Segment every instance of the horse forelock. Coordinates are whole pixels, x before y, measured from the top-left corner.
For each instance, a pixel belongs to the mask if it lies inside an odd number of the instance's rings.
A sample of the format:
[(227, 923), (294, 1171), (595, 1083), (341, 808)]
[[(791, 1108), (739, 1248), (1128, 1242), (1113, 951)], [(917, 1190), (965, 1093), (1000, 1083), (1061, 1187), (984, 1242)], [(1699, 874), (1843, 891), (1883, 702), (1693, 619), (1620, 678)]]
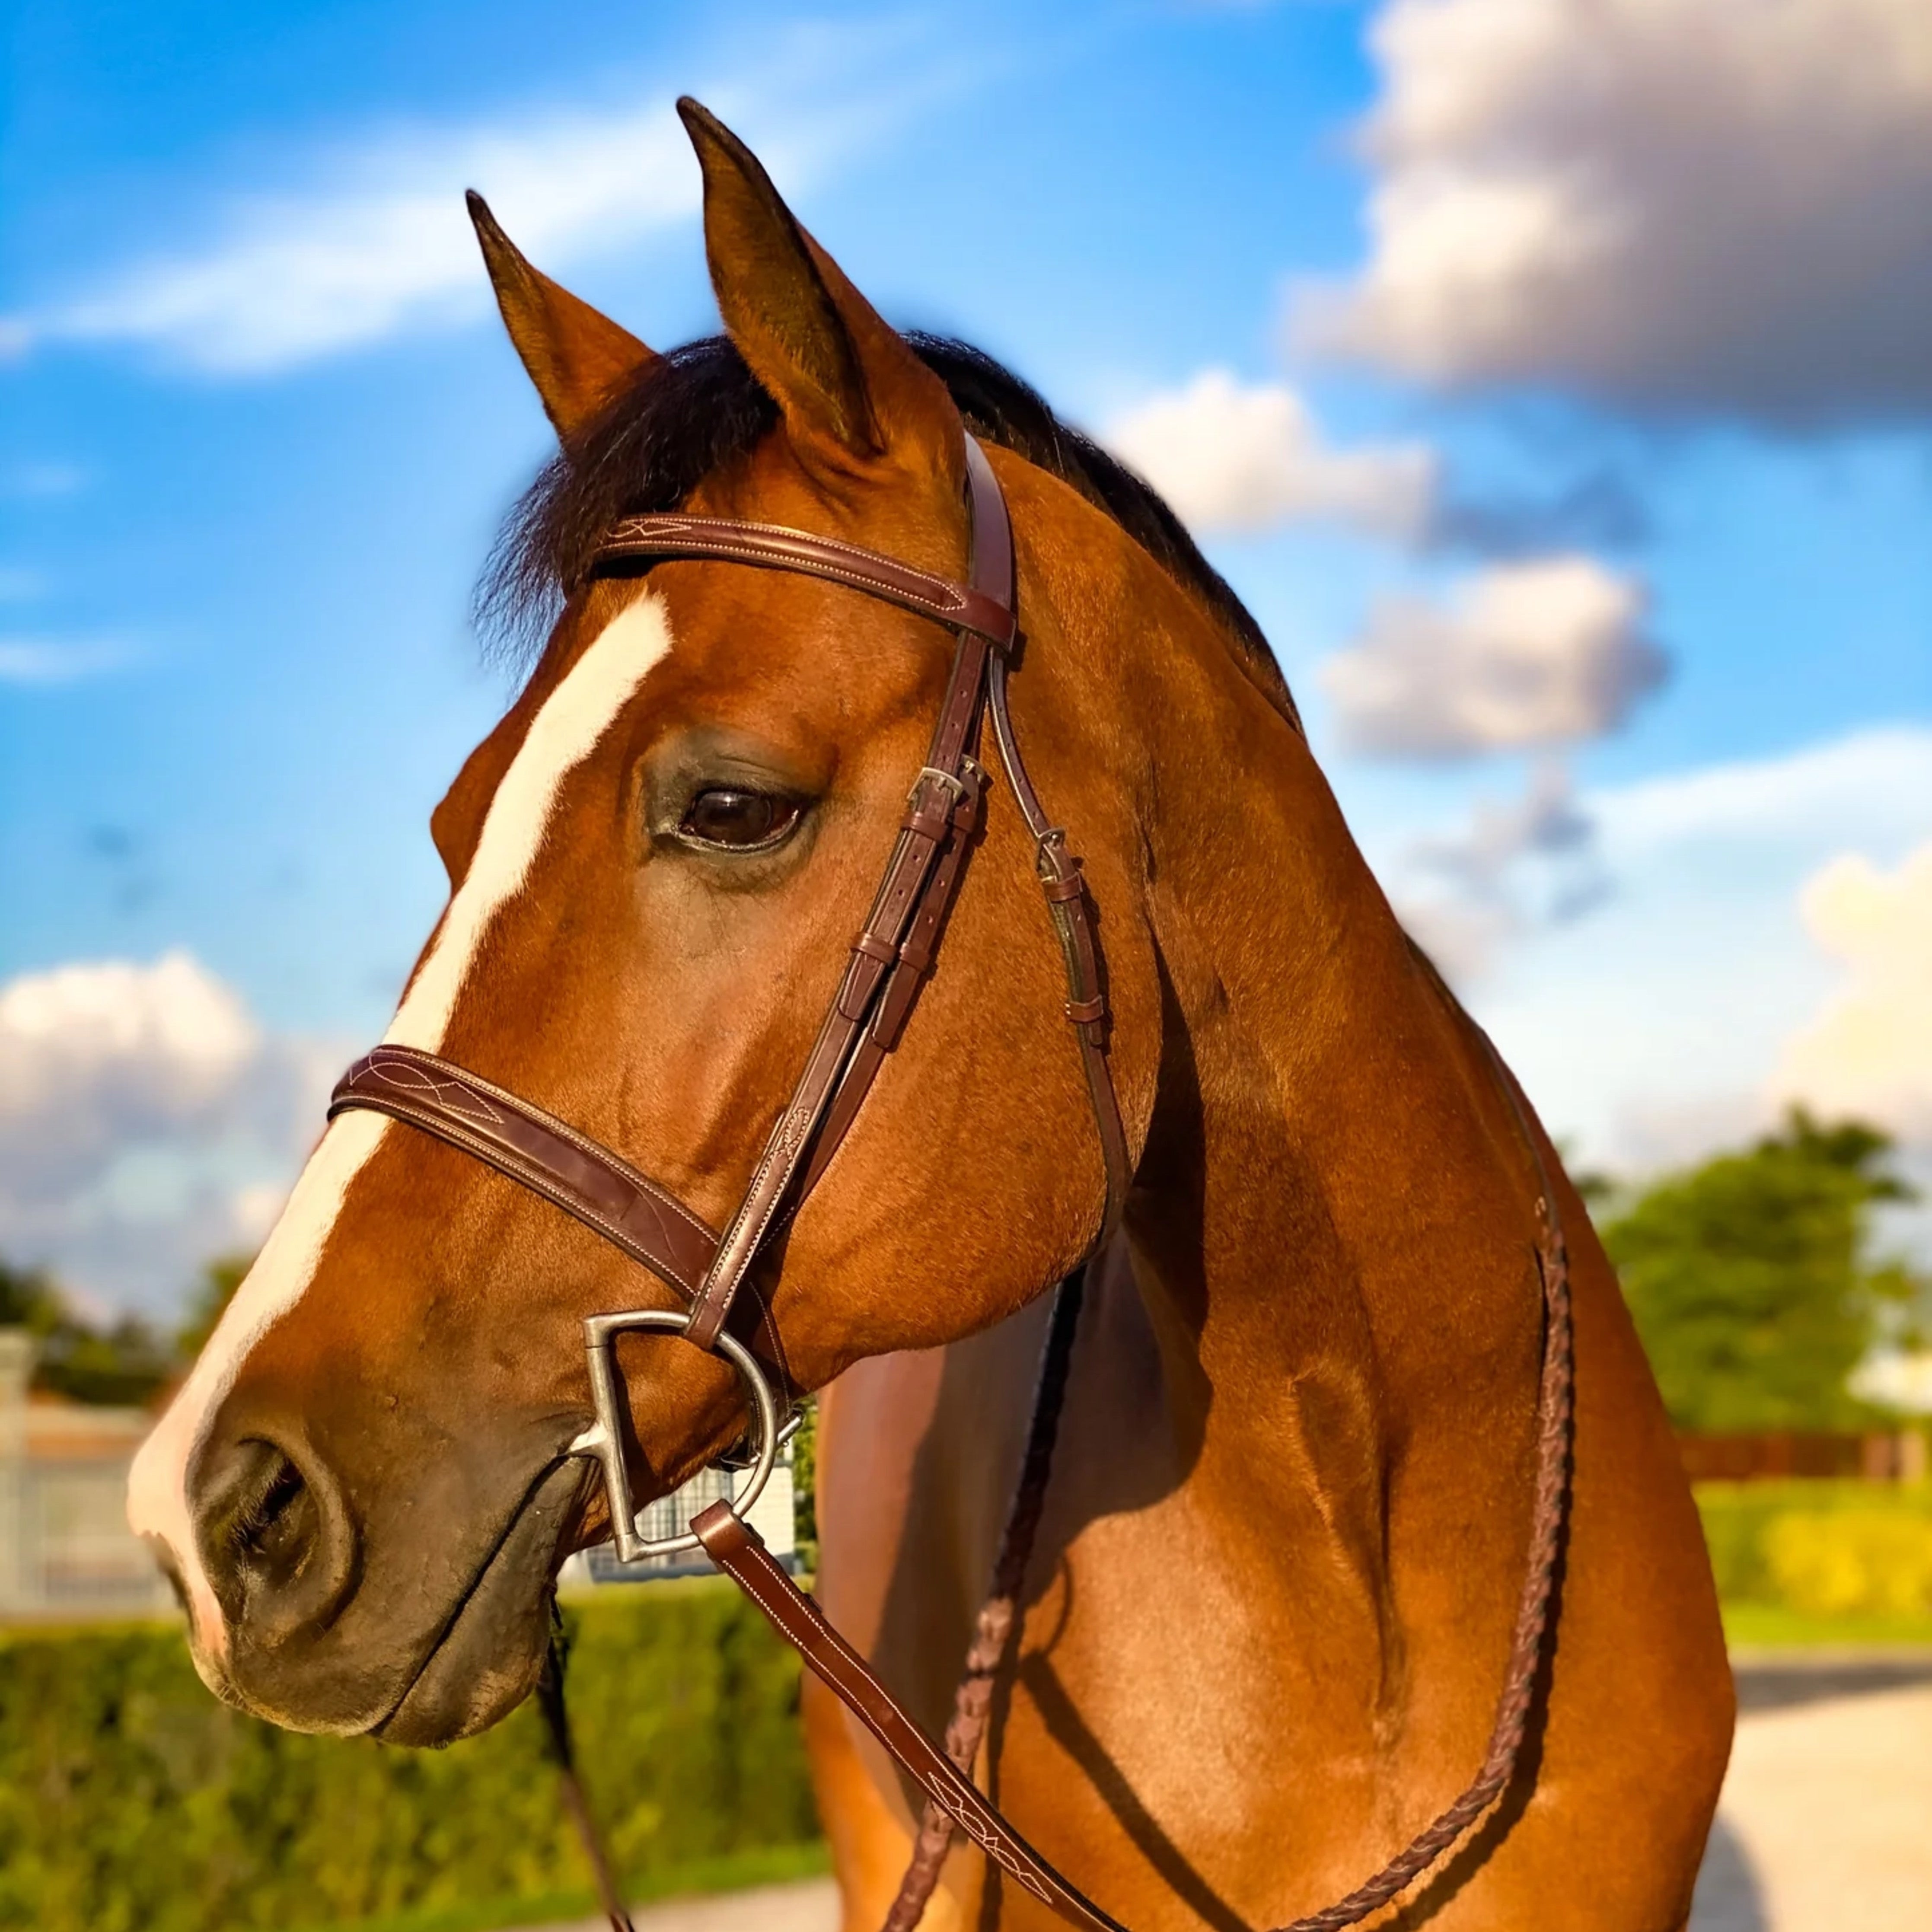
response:
[[(565, 598), (584, 580), (598, 544), (622, 518), (681, 509), (708, 479), (743, 462), (778, 426), (778, 410), (727, 336), (702, 338), (654, 358), (546, 466), (504, 525), (476, 599), (478, 621), (493, 649), (520, 663), (535, 661)], [(1179, 518), (1154, 488), (1096, 442), (1059, 418), (1035, 388), (991, 357), (958, 340), (916, 332), (906, 337), (914, 352), (942, 380), (970, 431), (1068, 484), (1206, 609), (1243, 670), (1298, 730), (1299, 714), (1264, 633), (1231, 587), (1203, 556)]]
[[(591, 754), (671, 647), (671, 630), (662, 598), (647, 592), (626, 604), (577, 656), (537, 708), (489, 800), (477, 843), (384, 1036), (386, 1042), (436, 1052), (443, 1044), (492, 924), (526, 889), (565, 779)], [(129, 1520), (135, 1531), (164, 1544), (196, 1630), (197, 1660), (212, 1682), (226, 1647), (226, 1627), (194, 1534), (188, 1492), (196, 1459), (226, 1398), (254, 1348), (301, 1300), (316, 1276), (354, 1182), (383, 1144), (392, 1123), (359, 1111), (333, 1120), (301, 1174), (280, 1217), (168, 1412), (142, 1449), (130, 1477)]]

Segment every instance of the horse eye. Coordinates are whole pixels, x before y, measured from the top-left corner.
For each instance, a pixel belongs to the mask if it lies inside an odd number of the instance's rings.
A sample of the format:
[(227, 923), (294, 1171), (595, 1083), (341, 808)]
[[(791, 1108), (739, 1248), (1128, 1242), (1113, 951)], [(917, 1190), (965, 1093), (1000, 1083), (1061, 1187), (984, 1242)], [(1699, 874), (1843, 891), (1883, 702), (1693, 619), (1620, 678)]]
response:
[(795, 802), (769, 794), (734, 788), (714, 786), (697, 793), (686, 808), (679, 829), (682, 836), (701, 844), (732, 850), (747, 850), (776, 844), (790, 830), (800, 814)]

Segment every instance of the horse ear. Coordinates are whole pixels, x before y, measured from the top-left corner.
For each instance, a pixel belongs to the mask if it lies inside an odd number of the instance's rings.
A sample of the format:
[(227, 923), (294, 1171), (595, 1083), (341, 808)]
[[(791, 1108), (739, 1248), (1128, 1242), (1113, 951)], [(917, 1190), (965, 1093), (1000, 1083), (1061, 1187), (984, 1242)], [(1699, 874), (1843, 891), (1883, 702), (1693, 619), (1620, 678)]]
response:
[(830, 256), (797, 223), (759, 162), (740, 140), (698, 103), (685, 97), (676, 105), (703, 170), (705, 236), (712, 279), (725, 328), (754, 373), (779, 405), (792, 442), (808, 464), (848, 475), (885, 458), (916, 454), (948, 477), (958, 470), (960, 436), (958, 413), (944, 385), (856, 290)]
[(508, 334), (560, 436), (567, 439), (621, 386), (658, 358), (644, 343), (532, 267), (500, 227), (482, 196), (470, 190), (465, 199)]

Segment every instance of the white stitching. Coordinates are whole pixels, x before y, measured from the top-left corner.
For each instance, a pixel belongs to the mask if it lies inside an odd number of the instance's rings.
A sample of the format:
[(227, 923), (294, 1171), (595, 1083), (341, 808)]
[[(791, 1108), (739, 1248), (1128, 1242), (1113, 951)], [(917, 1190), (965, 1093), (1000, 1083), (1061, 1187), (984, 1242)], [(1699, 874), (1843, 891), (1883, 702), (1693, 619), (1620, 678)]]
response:
[[(878, 566), (944, 592), (952, 609), (966, 608), (966, 598), (959, 585), (922, 569), (838, 539), (758, 523), (745, 522), (724, 526), (789, 543), (803, 538), (812, 545), (832, 550), (856, 562)], [(614, 526), (599, 550), (622, 542), (649, 542), (653, 535), (681, 536), (683, 541), (713, 546), (722, 554), (764, 556), (770, 553), (748, 546), (736, 545), (706, 520), (668, 517), (628, 518)]]
[(373, 1110), (451, 1143), (496, 1169), (499, 1158), (517, 1160), (526, 1172), (517, 1178), (568, 1212), (585, 1220), (616, 1246), (688, 1299), (694, 1299), (698, 1291), (666, 1272), (662, 1258), (646, 1256), (634, 1236), (573, 1193), (560, 1187), (530, 1156), (516, 1155), (434, 1114), (421, 1114), (410, 1110), (406, 1102), (368, 1102)]
[[(922, 598), (930, 614), (942, 622), (964, 618), (977, 601), (986, 603), (1004, 619), (1001, 635), (1011, 632), (1012, 614), (998, 599), (899, 561), (836, 539), (763, 524), (735, 523), (724, 527), (758, 532), (788, 543), (803, 538), (812, 546), (831, 550), (862, 568), (853, 572), (864, 580), (860, 587), (872, 589), (892, 598)], [(672, 518), (643, 518), (625, 520), (614, 526), (598, 548), (598, 557), (686, 554), (700, 557), (791, 568), (800, 574), (826, 575), (812, 568), (809, 552), (781, 556), (764, 548), (738, 544), (698, 523)]]
[[(652, 1204), (674, 1214), (693, 1232), (707, 1240), (713, 1239), (711, 1228), (678, 1198), (608, 1150), (560, 1120), (467, 1071), (437, 1061), (479, 1100), (494, 1097), (512, 1115), (554, 1134), (613, 1175), (637, 1189)], [(442, 1102), (447, 1078), (440, 1083), (422, 1060), (437, 1059), (419, 1049), (398, 1046), (382, 1046), (366, 1057), (344, 1085), (352, 1092), (364, 1073), (381, 1077), (401, 1091), (426, 1090)], [(388, 1066), (392, 1057), (411, 1066), (422, 1076), (422, 1087), (414, 1090), (403, 1081), (388, 1078)], [(502, 1118), (500, 1115), (475, 1114), (472, 1118)]]

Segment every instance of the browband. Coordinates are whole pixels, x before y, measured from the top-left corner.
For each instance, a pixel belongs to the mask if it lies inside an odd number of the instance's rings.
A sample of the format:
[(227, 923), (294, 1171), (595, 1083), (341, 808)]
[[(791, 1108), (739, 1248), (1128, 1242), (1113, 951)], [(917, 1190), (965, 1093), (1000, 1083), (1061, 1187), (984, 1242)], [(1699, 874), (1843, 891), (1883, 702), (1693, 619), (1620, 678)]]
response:
[(604, 574), (614, 565), (634, 560), (709, 559), (743, 563), (816, 577), (862, 591), (956, 629), (971, 631), (1003, 651), (1010, 650), (1017, 632), (1011, 604), (976, 586), (958, 584), (893, 559), (834, 539), (775, 525), (667, 513), (633, 516), (614, 524), (596, 550), (591, 574)]

